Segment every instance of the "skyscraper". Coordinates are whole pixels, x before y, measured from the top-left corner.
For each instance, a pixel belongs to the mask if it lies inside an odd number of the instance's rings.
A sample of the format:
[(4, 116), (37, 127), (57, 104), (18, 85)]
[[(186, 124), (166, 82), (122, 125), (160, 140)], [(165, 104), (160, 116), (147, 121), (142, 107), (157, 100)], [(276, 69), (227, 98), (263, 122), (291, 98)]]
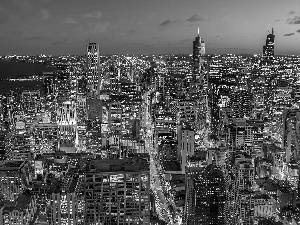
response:
[(225, 192), (225, 184), (224, 175), (218, 166), (210, 164), (201, 172), (193, 170), (191, 179), (188, 185), (188, 195), (186, 201), (189, 205), (186, 211), (185, 219), (184, 224), (191, 225), (200, 224), (198, 225), (219, 224), (225, 224), (224, 218), (225, 220), (224, 212), (226, 195)]
[(96, 97), (99, 92), (100, 86), (98, 85), (100, 81), (99, 78), (100, 72), (99, 74), (100, 62), (99, 56), (100, 46), (95, 43), (89, 43), (89, 45), (87, 47), (87, 96), (90, 98)]
[(195, 81), (200, 78), (201, 80), (200, 74), (203, 66), (204, 60), (203, 58), (205, 54), (205, 45), (204, 41), (199, 35), (199, 26), (198, 29), (198, 35), (193, 42), (193, 77), (193, 81)]
[(263, 57), (264, 61), (269, 61), (273, 59), (274, 57), (274, 52), (275, 38), (274, 31), (272, 27), (272, 33), (269, 33), (267, 36), (266, 43), (267, 44), (263, 46)]
[(91, 162), (89, 172), (85, 173), (84, 178), (85, 208), (86, 224), (150, 224), (150, 174), (148, 162), (141, 158), (133, 158), (129, 159), (97, 159)]

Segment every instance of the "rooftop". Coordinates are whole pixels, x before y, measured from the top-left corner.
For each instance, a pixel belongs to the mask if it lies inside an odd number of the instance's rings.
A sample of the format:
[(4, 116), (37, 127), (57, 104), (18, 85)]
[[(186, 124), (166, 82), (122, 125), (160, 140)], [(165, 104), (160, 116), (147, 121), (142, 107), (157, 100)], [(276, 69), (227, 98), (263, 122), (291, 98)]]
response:
[(23, 167), (26, 162), (27, 161), (15, 160), (8, 160), (6, 161), (5, 161), (1, 163), (0, 164), (0, 171), (6, 171), (19, 170)]
[(149, 171), (149, 165), (146, 159), (140, 158), (128, 158), (126, 159), (96, 159), (92, 161), (91, 162), (91, 172), (105, 172), (134, 171)]
[(163, 162), (164, 170), (167, 171), (181, 171), (181, 169), (180, 165), (178, 161), (173, 160), (171, 161), (165, 161)]
[(4, 206), (3, 210), (3, 214), (7, 214), (13, 211), (14, 210), (22, 211), (26, 209), (30, 203), (32, 199), (34, 196), (30, 194), (26, 193), (22, 193), (15, 202), (7, 202)]

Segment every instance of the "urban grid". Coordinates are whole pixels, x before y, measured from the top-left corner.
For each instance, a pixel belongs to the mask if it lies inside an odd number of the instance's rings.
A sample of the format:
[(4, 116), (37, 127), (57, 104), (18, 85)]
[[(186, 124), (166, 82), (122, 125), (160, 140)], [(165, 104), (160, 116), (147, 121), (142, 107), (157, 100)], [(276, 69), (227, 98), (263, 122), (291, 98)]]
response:
[(290, 55), (274, 55), (276, 30), (270, 26), (264, 45), (260, 46), (261, 54), (254, 55), (228, 54), (206, 54), (205, 37), (200, 28), (195, 29), (194, 41), (190, 44), (191, 54), (155, 55), (101, 54), (102, 43), (82, 43), (82, 55), (3, 55), (0, 60), (12, 60), (22, 63), (44, 64), (49, 68), (39, 74), (9, 78), (2, 78), (0, 82), (37, 82), (37, 85), (12, 88), (0, 94), (0, 225), (53, 225), (128, 225), (132, 224), (207, 225), (295, 225), (300, 224), (300, 182), (299, 178), (300, 132), (300, 56)]

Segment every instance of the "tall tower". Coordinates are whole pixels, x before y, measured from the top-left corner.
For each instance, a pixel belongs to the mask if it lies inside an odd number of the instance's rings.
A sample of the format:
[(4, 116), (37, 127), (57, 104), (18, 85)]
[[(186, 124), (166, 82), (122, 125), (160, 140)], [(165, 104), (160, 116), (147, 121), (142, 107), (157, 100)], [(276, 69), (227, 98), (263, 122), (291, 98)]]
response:
[(204, 41), (199, 35), (199, 26), (198, 28), (198, 34), (193, 42), (193, 82), (197, 80), (197, 77), (199, 80), (201, 73), (200, 75), (203, 65), (204, 61), (205, 49), (205, 45)]
[(95, 43), (89, 43), (87, 47), (87, 97), (92, 98), (96, 97), (99, 93), (100, 86), (98, 85), (100, 81), (99, 78), (100, 72), (99, 74), (100, 65), (100, 61), (99, 56), (100, 46)]
[(220, 225), (225, 224), (225, 217), (224, 213), (226, 196), (225, 189), (225, 182), (224, 175), (220, 168), (215, 165), (210, 164), (201, 172), (193, 170), (192, 175), (188, 184), (189, 185), (186, 200), (188, 207), (185, 212), (184, 219), (184, 224), (189, 225), (193, 225), (197, 224), (201, 225), (216, 224)]
[(263, 46), (263, 59), (267, 61), (274, 59), (274, 52), (275, 38), (274, 31), (272, 27), (272, 33), (269, 33), (267, 36), (266, 43), (267, 44)]

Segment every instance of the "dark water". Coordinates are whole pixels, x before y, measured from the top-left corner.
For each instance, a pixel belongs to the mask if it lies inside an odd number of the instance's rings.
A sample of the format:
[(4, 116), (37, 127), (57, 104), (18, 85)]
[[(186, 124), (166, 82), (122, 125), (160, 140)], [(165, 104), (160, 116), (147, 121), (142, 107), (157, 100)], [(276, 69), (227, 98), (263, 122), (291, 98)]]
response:
[(17, 93), (21, 93), (22, 91), (29, 90), (40, 90), (42, 94), (44, 89), (43, 86), (43, 82), (41, 81), (0, 81), (0, 94), (9, 93), (11, 92), (9, 91), (13, 91)]
[(45, 65), (43, 64), (32, 63), (16, 61), (14, 60), (9, 60), (3, 59), (5, 60), (0, 60), (0, 78), (11, 78), (25, 75), (40, 74), (45, 71), (51, 71), (51, 69)]
[[(26, 75), (41, 74), (46, 71), (53, 71), (53, 68), (46, 67), (46, 65), (42, 64), (37, 64), (12, 60), (0, 60), (0, 79), (7, 78), (14, 78)], [(38, 89), (42, 91), (43, 89), (43, 85), (42, 81), (10, 81), (0, 80), (0, 94), (6, 93), (12, 91), (10, 90), (17, 92), (21, 92), (24, 90), (34, 90)]]

